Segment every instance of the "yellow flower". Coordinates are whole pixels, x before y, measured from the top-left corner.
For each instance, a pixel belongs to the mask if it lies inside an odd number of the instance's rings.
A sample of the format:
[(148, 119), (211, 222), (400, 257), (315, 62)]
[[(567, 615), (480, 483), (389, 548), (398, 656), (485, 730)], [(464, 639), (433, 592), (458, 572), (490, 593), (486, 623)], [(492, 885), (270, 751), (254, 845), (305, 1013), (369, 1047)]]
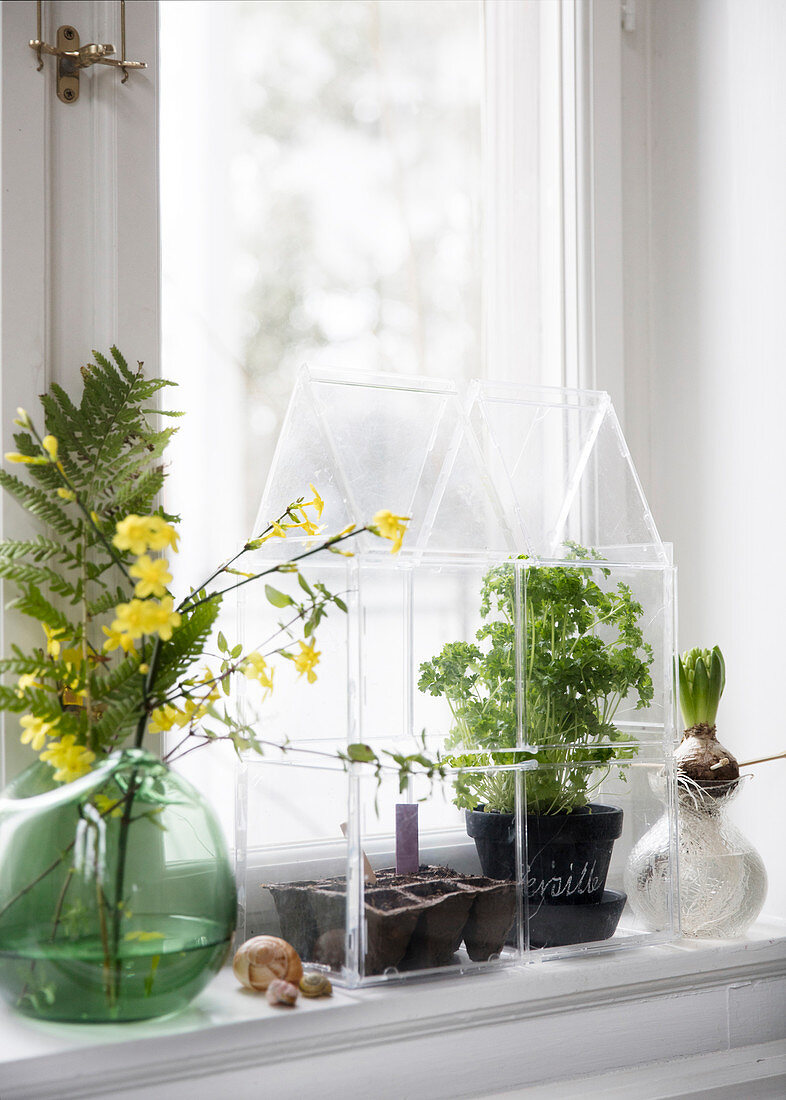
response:
[[(115, 609), (116, 617), (107, 633), (111, 641), (116, 636), (124, 634), (133, 640), (147, 634), (157, 633), (164, 642), (171, 639), (173, 630), (180, 625), (181, 615), (173, 610), (173, 598), (167, 595), (162, 601), (133, 599), (128, 603), (120, 603)], [(121, 639), (118, 644), (126, 645)]]
[(148, 728), (149, 733), (165, 732), (169, 730), (176, 724), (181, 727), (185, 724), (185, 717), (179, 709), (169, 704), (152, 711)]
[(393, 543), (391, 553), (398, 553), (401, 547), (406, 528), (406, 524), (410, 517), (396, 515), (388, 510), (382, 510), (377, 512), (372, 521), (371, 530), (383, 538), (390, 539)]
[(131, 576), (138, 579), (135, 589), (135, 595), (142, 598), (149, 596), (163, 597), (166, 593), (166, 587), (172, 580), (172, 576), (168, 571), (168, 561), (163, 558), (154, 560), (146, 554), (139, 557), (135, 564), (131, 566), (129, 572)]
[(314, 646), (314, 640), (307, 644), (300, 640), (298, 644), (302, 647), (300, 654), (293, 658), (296, 669), (300, 675), (306, 674), (309, 683), (315, 682), (317, 678), (316, 674), (313, 670), (320, 657), (320, 651), (315, 651)]
[(148, 620), (148, 632), (157, 633), (163, 641), (168, 641), (172, 636), (173, 630), (179, 626), (181, 621), (181, 615), (173, 609), (173, 600), (172, 596), (166, 596), (158, 603), (146, 600)]
[(318, 526), (309, 520), (305, 520), (300, 525), (305, 533), (312, 536), (320, 533), (325, 528)]
[(177, 531), (169, 524), (159, 516), (148, 517), (149, 535), (149, 547), (154, 550), (162, 550), (170, 547), (176, 552), (178, 548), (177, 545), (179, 538)]
[(190, 724), (199, 721), (207, 712), (207, 706), (192, 699), (186, 699), (182, 709), (172, 704), (166, 704), (152, 711), (148, 730), (152, 733), (166, 732), (176, 726), (181, 729)]
[(248, 679), (256, 679), (268, 693), (273, 690), (273, 683), (274, 669), (270, 667), (263, 656), (257, 652), (248, 653), (247, 659), (242, 667), (242, 671)]
[(136, 556), (143, 555), (150, 549), (161, 550), (169, 546), (177, 550), (178, 533), (159, 516), (140, 516), (131, 514), (116, 524), (116, 532), (112, 543), (120, 550), (127, 550)]
[(93, 797), (93, 801), (102, 816), (109, 816), (117, 818), (122, 816), (122, 797), (113, 798), (101, 793), (96, 793)]
[(70, 502), (76, 500), (76, 495), (74, 491), (66, 488), (61, 487), (57, 489), (57, 495), (62, 499)]
[(278, 521), (272, 520), (269, 525), (272, 530), (255, 541), (254, 542), (260, 545), (273, 537), (286, 538), (286, 532)]
[[(131, 602), (118, 604), (115, 609), (116, 617), (107, 633), (112, 637), (113, 635), (123, 633), (131, 639), (141, 638), (147, 631), (149, 616), (146, 610), (147, 601), (132, 598)], [(121, 642), (124, 649), (127, 647)]]
[(316, 512), (317, 518), (321, 517), (324, 506), (324, 502), (313, 484), (309, 484), (310, 489), (314, 495), (314, 499), (305, 503), (303, 507), (313, 506)]
[(34, 673), (23, 674), (19, 677), (16, 690), (16, 693), (19, 698), (22, 698), (27, 690), (32, 687), (44, 688), (45, 686), (37, 681), (36, 677), (41, 674), (38, 671)]
[(20, 723), (24, 729), (20, 739), (23, 744), (31, 744), (34, 751), (39, 752), (44, 748), (47, 738), (55, 728), (57, 723), (53, 722), (31, 715), (26, 715), (21, 718)]
[(87, 773), (92, 763), (95, 759), (95, 753), (81, 745), (76, 744), (75, 735), (69, 734), (64, 736), (58, 741), (51, 742), (48, 748), (40, 754), (40, 759), (50, 764), (55, 770), (54, 779), (58, 782), (70, 782)]
[(212, 685), (211, 689), (208, 695), (203, 697), (203, 703), (208, 703), (217, 701), (221, 698), (218, 686), (217, 677), (207, 664), (204, 669), (204, 673), (199, 683), (203, 685)]
[(130, 514), (116, 524), (116, 533), (113, 539), (113, 543), (119, 550), (127, 550), (136, 556), (145, 553), (148, 548), (148, 517), (141, 517), (134, 514)]
[(65, 637), (66, 633), (64, 629), (52, 629), (45, 623), (41, 624), (47, 639), (46, 650), (48, 655), (56, 659), (59, 658), (61, 649), (61, 642)]
[(135, 653), (134, 640), (131, 635), (126, 633), (121, 629), (116, 627), (117, 620), (114, 621), (111, 628), (102, 625), (102, 630), (108, 636), (103, 646), (104, 652), (111, 652), (119, 647), (121, 647), (125, 653)]
[(52, 462), (56, 462), (58, 455), (58, 440), (52, 435), (48, 435), (43, 438), (42, 443), (43, 448), (51, 458)]
[(41, 456), (31, 456), (23, 455), (17, 452), (6, 452), (5, 455), (6, 460), (13, 463), (19, 463), (35, 465), (44, 465), (49, 463), (48, 459)]
[(17, 407), (17, 416), (14, 422), (19, 426), (26, 429), (30, 429), (32, 425), (29, 415), (25, 409), (21, 407)]

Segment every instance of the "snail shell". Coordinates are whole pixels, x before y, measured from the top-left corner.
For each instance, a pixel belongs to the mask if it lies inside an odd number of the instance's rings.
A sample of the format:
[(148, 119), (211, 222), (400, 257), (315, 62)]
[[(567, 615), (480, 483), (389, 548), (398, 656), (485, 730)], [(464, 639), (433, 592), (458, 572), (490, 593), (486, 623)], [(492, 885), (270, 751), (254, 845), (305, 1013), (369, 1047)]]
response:
[(316, 971), (305, 973), (299, 983), (299, 988), (304, 997), (319, 997), (332, 995), (332, 985), (329, 979), (323, 974)]
[(282, 979), (288, 983), (298, 983), (303, 975), (301, 960), (292, 946), (284, 940), (277, 937), (264, 935), (252, 938), (244, 943), (235, 954), (233, 962), (233, 971), (236, 977), (243, 986), (256, 991), (266, 991), (273, 979)]
[(298, 997), (298, 989), (294, 984), (281, 979), (275, 978), (270, 981), (266, 991), (266, 998), (269, 1004), (274, 1005), (294, 1006)]

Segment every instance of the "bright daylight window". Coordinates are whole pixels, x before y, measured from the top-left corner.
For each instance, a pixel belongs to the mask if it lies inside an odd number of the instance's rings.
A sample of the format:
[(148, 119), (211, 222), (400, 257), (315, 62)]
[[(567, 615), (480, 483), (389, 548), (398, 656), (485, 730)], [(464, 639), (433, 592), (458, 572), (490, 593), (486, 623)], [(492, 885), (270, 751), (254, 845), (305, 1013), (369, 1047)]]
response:
[[(543, 150), (558, 147), (550, 102), (536, 94), (542, 81), (537, 59), (547, 37), (554, 42), (560, 7), (477, 0), (292, 0), (161, 2), (161, 6), (161, 213), (163, 260), (163, 375), (178, 382), (177, 406), (188, 412), (172, 448), (169, 494), (182, 513), (181, 577), (204, 575), (250, 534), (282, 419), (300, 365), (457, 378), (479, 377), (488, 348), (482, 315), (499, 320), (501, 300), (514, 315), (511, 332), (525, 319), (532, 350), (544, 335), (534, 289), (553, 275), (559, 236), (543, 234), (543, 211), (558, 208)], [(194, 755), (192, 768), (231, 822), (230, 760), (225, 773)], [(503, 61), (513, 26), (528, 34), (511, 67)], [(498, 118), (493, 104), (516, 101), (527, 103), (518, 116)], [(513, 126), (524, 141), (514, 159), (504, 146)], [(511, 203), (517, 226), (503, 224)]]

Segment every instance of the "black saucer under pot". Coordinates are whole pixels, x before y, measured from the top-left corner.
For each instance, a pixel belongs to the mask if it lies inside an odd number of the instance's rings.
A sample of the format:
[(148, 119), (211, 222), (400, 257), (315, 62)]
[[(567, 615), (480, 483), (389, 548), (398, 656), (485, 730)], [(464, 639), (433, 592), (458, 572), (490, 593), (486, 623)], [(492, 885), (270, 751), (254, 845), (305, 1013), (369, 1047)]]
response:
[(540, 949), (603, 941), (611, 938), (615, 932), (623, 911), (627, 898), (625, 893), (606, 889), (599, 901), (581, 904), (570, 904), (529, 901), (527, 923), (530, 947)]

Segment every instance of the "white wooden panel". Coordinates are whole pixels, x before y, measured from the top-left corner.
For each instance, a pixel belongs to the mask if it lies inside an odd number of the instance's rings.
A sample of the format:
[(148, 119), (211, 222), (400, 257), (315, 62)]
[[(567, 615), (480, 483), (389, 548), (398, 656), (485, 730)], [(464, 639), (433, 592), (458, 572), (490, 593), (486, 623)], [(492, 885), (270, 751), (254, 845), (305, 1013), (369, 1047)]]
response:
[[(2, 299), (0, 425), (4, 452), (11, 446), (11, 424), (17, 405), (36, 411), (36, 398), (53, 380), (78, 393), (80, 366), (90, 359), (93, 347), (105, 351), (115, 342), (132, 363), (141, 358), (156, 372), (159, 352), (156, 80), (157, 76), (157, 5), (151, 0), (127, 2), (127, 54), (131, 59), (148, 61), (149, 69), (133, 73), (125, 86), (114, 69), (97, 65), (82, 74), (79, 100), (72, 105), (58, 101), (54, 87), (54, 59), (44, 58), (44, 72), (36, 72), (37, 59), (26, 43), (35, 36), (35, 3), (5, 3), (0, 10), (2, 42), (1, 125), (3, 187), (0, 228), (2, 243)], [(119, 5), (112, 0), (67, 2), (44, 3), (44, 40), (54, 43), (58, 26), (68, 23), (77, 29), (81, 42), (109, 42), (120, 49)], [(32, 758), (19, 744), (16, 718), (7, 718), (0, 779), (9, 778)], [(39, 641), (33, 625), (6, 614), (3, 625), (3, 652), (12, 642)], [(0, 508), (3, 537), (15, 537), (25, 530), (25, 519), (15, 502), (4, 499)]]

